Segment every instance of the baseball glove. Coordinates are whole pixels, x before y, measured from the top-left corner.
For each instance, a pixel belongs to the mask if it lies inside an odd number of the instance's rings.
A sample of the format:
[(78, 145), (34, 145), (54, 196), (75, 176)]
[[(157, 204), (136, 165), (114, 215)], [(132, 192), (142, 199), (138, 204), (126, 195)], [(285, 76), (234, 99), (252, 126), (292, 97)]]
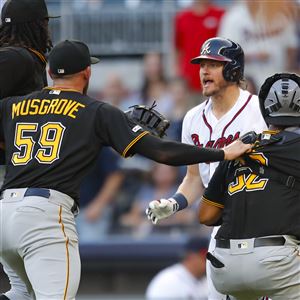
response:
[(150, 132), (153, 135), (160, 138), (167, 134), (165, 132), (170, 125), (170, 121), (168, 120), (161, 114), (156, 110), (153, 108), (157, 106), (156, 105), (155, 100), (154, 102), (151, 107), (150, 107), (143, 105), (134, 105), (129, 107), (129, 110), (125, 111), (126, 115), (135, 123), (140, 126), (145, 130)]

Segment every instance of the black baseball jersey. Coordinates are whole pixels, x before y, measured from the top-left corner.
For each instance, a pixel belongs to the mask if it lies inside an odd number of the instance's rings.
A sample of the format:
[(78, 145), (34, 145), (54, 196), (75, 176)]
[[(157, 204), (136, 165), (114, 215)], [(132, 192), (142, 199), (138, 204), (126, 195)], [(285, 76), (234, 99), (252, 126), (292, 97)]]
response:
[(34, 91), (40, 90), (47, 85), (47, 81), (45, 69), (46, 67), (46, 60), (44, 56), (36, 50), (19, 47), (2, 47), (0, 50), (0, 99), (7, 97), (27, 94)]
[(0, 111), (1, 121), (5, 134), (7, 172), (2, 189), (14, 188), (37, 187), (54, 189), (67, 194), (78, 201), (79, 188), (81, 180), (92, 166), (103, 145), (111, 146), (124, 157), (131, 155), (131, 147), (140, 139), (148, 133), (131, 121), (127, 117), (122, 111), (106, 103), (101, 102), (75, 91), (50, 88), (24, 96), (4, 98), (0, 103)]
[[(257, 143), (257, 149), (246, 156), (244, 164), (238, 161), (222, 162), (216, 170), (203, 196), (202, 201), (223, 209), (222, 218), (222, 224), (215, 238), (235, 239), (249, 238), (272, 235), (292, 235), (300, 237), (300, 134), (287, 131), (283, 131), (279, 133), (273, 133), (267, 132), (262, 135), (263, 139)], [(295, 183), (294, 187), (291, 187), (293, 181)]]

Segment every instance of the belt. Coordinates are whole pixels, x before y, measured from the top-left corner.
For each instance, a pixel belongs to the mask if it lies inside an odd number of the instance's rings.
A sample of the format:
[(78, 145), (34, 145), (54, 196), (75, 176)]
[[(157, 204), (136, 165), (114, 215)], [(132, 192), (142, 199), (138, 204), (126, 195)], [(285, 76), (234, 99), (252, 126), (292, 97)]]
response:
[[(255, 238), (254, 241), (254, 247), (274, 246), (281, 246), (285, 244), (285, 238), (281, 236), (282, 237), (267, 237)], [(217, 239), (216, 242), (216, 247), (221, 248), (230, 249), (230, 240), (228, 239)]]
[[(24, 194), (24, 197), (34, 196), (41, 197), (49, 199), (50, 197), (50, 190), (45, 188), (27, 188)], [(76, 215), (78, 212), (78, 207), (74, 200), (74, 203), (72, 207), (71, 208), (71, 212)], [(0, 201), (2, 197), (3, 196), (1, 196)]]
[(27, 188), (26, 193), (25, 191), (24, 197), (35, 196), (43, 197), (48, 199), (49, 197), (50, 199), (50, 191), (49, 189), (41, 188)]

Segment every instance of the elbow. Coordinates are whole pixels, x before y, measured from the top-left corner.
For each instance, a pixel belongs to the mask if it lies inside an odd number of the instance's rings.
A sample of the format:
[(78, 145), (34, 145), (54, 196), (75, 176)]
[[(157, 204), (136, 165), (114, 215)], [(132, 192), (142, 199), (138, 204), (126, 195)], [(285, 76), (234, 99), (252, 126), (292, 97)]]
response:
[(216, 222), (220, 219), (221, 215), (221, 210), (216, 210), (216, 208), (212, 206), (206, 205), (202, 203), (202, 206), (200, 203), (200, 205), (198, 213), (198, 220), (200, 224), (203, 224), (209, 226), (215, 226)]
[(200, 210), (199, 217), (199, 223), (202, 224), (209, 226), (213, 224), (214, 223), (212, 219), (208, 214), (203, 213), (202, 214)]

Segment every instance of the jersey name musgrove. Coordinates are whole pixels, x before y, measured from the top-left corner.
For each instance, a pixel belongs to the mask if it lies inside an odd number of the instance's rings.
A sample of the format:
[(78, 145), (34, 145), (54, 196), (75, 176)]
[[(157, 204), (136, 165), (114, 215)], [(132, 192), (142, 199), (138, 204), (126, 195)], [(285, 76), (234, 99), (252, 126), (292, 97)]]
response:
[(22, 101), (17, 103), (13, 103), (12, 108), (12, 119), (19, 116), (34, 115), (42, 115), (51, 114), (64, 115), (70, 117), (74, 119), (76, 118), (76, 113), (81, 109), (85, 107), (85, 105), (74, 100), (68, 99), (25, 99)]

